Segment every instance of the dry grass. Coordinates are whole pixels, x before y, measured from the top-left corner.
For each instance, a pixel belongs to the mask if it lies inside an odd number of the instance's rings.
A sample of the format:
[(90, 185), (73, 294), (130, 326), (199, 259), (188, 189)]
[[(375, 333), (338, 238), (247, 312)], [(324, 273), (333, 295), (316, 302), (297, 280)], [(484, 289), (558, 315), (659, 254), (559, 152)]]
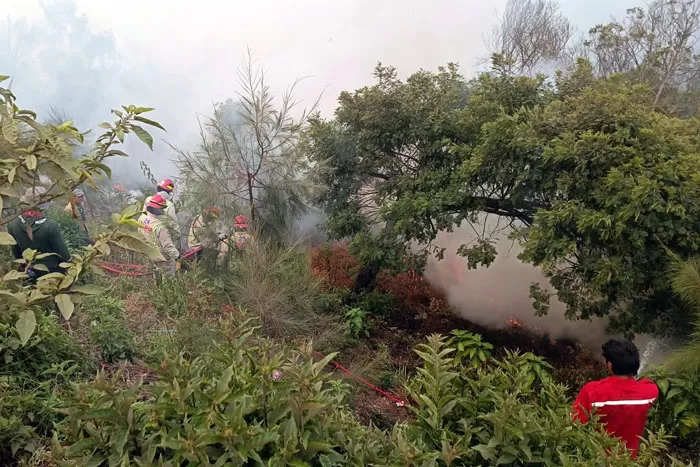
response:
[(343, 326), (337, 318), (320, 313), (319, 309), (322, 290), (320, 281), (313, 276), (307, 255), (295, 246), (282, 247), (263, 242), (254, 242), (241, 255), (232, 262), (231, 272), (226, 278), (225, 287), (233, 304), (257, 317), (260, 321), (264, 333), (272, 337), (303, 338), (312, 339), (318, 346), (343, 336)]

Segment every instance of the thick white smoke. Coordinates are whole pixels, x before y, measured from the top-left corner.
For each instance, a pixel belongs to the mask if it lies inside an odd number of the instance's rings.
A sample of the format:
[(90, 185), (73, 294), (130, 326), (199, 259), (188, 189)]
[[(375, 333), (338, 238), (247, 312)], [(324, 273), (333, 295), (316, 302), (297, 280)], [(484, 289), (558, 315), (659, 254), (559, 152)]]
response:
[(425, 272), (425, 278), (431, 285), (444, 292), (450, 305), (461, 317), (483, 326), (496, 329), (508, 327), (512, 317), (537, 334), (548, 335), (554, 339), (573, 338), (595, 352), (599, 352), (601, 344), (610, 337), (606, 333), (606, 319), (595, 319), (590, 321), (568, 320), (565, 316), (565, 306), (553, 297), (548, 315), (541, 317), (536, 317), (529, 294), (529, 286), (536, 281), (545, 289), (552, 291), (552, 287), (540, 270), (519, 260), (520, 247), (507, 238), (507, 231), (498, 235), (497, 247), (498, 255), (494, 263), (489, 268), (481, 267), (475, 270), (469, 270), (465, 259), (455, 254), (458, 247), (473, 240), (476, 236), (471, 227), (464, 225), (452, 233), (442, 232), (437, 237), (436, 244), (446, 249), (444, 260), (430, 259)]

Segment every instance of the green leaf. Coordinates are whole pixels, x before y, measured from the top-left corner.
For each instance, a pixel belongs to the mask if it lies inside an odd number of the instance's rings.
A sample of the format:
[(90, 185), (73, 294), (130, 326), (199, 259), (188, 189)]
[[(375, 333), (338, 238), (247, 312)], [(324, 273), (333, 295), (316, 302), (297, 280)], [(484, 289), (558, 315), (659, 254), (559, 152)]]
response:
[(149, 112), (153, 110), (154, 110), (154, 108), (146, 107), (133, 107), (133, 113), (137, 115), (140, 114)]
[(4, 281), (13, 281), (18, 280), (25, 279), (29, 276), (24, 272), (16, 271), (17, 270), (12, 270), (5, 274), (3, 278)]
[(141, 209), (140, 204), (136, 204), (134, 205), (130, 205), (125, 208), (120, 214), (120, 215), (123, 221), (123, 219), (131, 218), (141, 213)]
[(133, 118), (135, 119), (135, 120), (160, 129), (164, 131), (167, 131), (162, 125), (157, 122), (140, 116), (137, 116)]
[(33, 154), (29, 154), (26, 159), (26, 165), (29, 170), (32, 171), (36, 170), (37, 166), (37, 158)]
[(62, 315), (67, 322), (70, 319), (74, 311), (74, 304), (71, 300), (69, 295), (63, 294), (59, 294), (54, 299)]
[[(5, 232), (0, 232), (0, 245), (16, 245), (16, 241), (15, 240), (9, 233)], [(0, 209), (2, 204), (0, 201)]]
[(112, 127), (113, 126), (109, 123), (107, 122), (103, 122), (98, 125), (100, 128), (107, 129), (111, 129)]
[(36, 328), (36, 317), (33, 310), (25, 310), (20, 313), (15, 326), (17, 330), (21, 344), (25, 345), (33, 334)]
[(16, 175), (16, 168), (12, 168), (9, 172), (8, 175), (8, 181), (11, 185), (13, 183)]
[(148, 255), (151, 259), (163, 261), (165, 259), (161, 254), (159, 249), (132, 235), (125, 235), (113, 242), (113, 243), (125, 249), (141, 253)]
[(136, 125), (131, 125), (131, 128), (133, 131), (139, 138), (143, 142), (152, 150), (153, 148), (153, 139), (151, 135), (147, 131), (140, 127)]
[(123, 117), (123, 113), (120, 111), (115, 109), (111, 111), (111, 112), (121, 118)]
[(17, 143), (18, 136), (18, 132), (16, 124), (13, 117), (9, 116), (3, 119), (2, 124), (2, 132), (5, 139), (8, 142), (13, 145)]
[[(128, 154), (120, 150), (112, 149), (108, 151), (107, 150), (106, 156), (117, 156), (128, 157)], [(123, 139), (123, 134), (122, 137)]]
[(9, 79), (10, 77), (11, 76), (4, 75), (0, 75), (0, 83)]

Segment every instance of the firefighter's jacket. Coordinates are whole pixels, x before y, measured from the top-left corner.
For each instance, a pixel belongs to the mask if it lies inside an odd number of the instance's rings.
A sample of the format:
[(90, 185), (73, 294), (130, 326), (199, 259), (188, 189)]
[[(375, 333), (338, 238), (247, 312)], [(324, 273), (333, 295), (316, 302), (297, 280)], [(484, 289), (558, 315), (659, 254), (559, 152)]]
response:
[(167, 225), (162, 221), (161, 217), (155, 215), (150, 213), (140, 215), (139, 222), (142, 226), (139, 230), (148, 242), (159, 249), (165, 260), (171, 262), (175, 261), (180, 257), (179, 252), (174, 243), (170, 232)]
[[(180, 225), (177, 216), (174, 203), (167, 199), (167, 205), (164, 209), (167, 216), (167, 227), (174, 241), (179, 243), (181, 235)], [(146, 214), (146, 206), (151, 199), (152, 195), (146, 198), (144, 205), (144, 214)]]

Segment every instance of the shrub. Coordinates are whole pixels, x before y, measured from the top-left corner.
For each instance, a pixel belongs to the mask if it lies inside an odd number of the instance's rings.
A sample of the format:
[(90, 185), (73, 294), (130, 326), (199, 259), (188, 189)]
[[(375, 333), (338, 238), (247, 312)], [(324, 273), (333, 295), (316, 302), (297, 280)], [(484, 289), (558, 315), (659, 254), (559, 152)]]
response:
[[(254, 338), (254, 329), (244, 322), (237, 326), (222, 322), (230, 341), (214, 350), (210, 357), (189, 360), (181, 356), (167, 360), (160, 366), (157, 380), (147, 386), (138, 381), (127, 390), (119, 390), (101, 374), (94, 383), (81, 385), (67, 404), (68, 420), (60, 426), (62, 442), (54, 444), (54, 454), (57, 460), (73, 465), (318, 465), (370, 465), (379, 463), (389, 449), (381, 433), (360, 426), (342, 403), (347, 391), (346, 384), (330, 380), (324, 369), (332, 356), (317, 362), (313, 359), (310, 346), (298, 351), (283, 352), (279, 346), (269, 340)], [(274, 371), (281, 371), (282, 378), (272, 378)]]
[(338, 243), (331, 245), (324, 245), (312, 250), (310, 263), (314, 276), (322, 280), (325, 286), (332, 289), (349, 289), (353, 287), (356, 275), (359, 265), (349, 252), (345, 244)]
[(358, 339), (363, 336), (368, 338), (370, 328), (367, 319), (367, 311), (360, 308), (352, 308), (347, 311), (345, 317), (348, 335), (354, 339)]
[(83, 228), (80, 222), (73, 218), (71, 213), (67, 213), (57, 206), (55, 206), (47, 211), (47, 216), (57, 222), (62, 233), (67, 246), (70, 251), (78, 250), (89, 245), (89, 237), (87, 233)]
[(481, 335), (472, 333), (462, 330), (454, 330), (451, 332), (452, 336), (448, 344), (456, 349), (456, 356), (461, 363), (469, 367), (473, 367), (484, 364), (491, 355), (493, 349), (493, 345), (487, 342), (483, 341)]
[(650, 427), (656, 431), (663, 427), (668, 433), (676, 438), (675, 444), (680, 447), (695, 452), (700, 452), (700, 375), (694, 372), (684, 373), (672, 373), (663, 368), (655, 368), (648, 372), (647, 376), (656, 382), (659, 389), (659, 399), (650, 412)]
[(32, 455), (46, 439), (52, 436), (54, 424), (60, 421), (63, 417), (59, 410), (64, 405), (63, 398), (70, 381), (79, 375), (79, 369), (77, 365), (66, 362), (61, 364), (55, 364), (34, 377), (22, 374), (3, 376), (0, 380), (0, 437), (0, 465), (11, 465), (20, 459), (26, 459)]
[(18, 317), (10, 312), (3, 316), (0, 325), (0, 375), (23, 375), (32, 378), (36, 378), (54, 366), (71, 362), (75, 364), (81, 373), (86, 374), (92, 371), (94, 363), (76, 341), (63, 329), (55, 315), (48, 315), (39, 311), (35, 313), (37, 322), (35, 331), (25, 346), (21, 344), (14, 325)]
[(359, 308), (366, 310), (372, 316), (385, 318), (391, 316), (397, 305), (397, 300), (394, 295), (375, 290), (371, 292), (364, 294), (359, 297), (358, 304)]
[(173, 276), (164, 276), (158, 286), (154, 287), (150, 298), (156, 311), (166, 316), (176, 317), (185, 315), (188, 310), (188, 288), (183, 278), (178, 274)]
[(294, 246), (280, 246), (262, 241), (256, 241), (248, 246), (231, 265), (231, 270), (223, 276), (225, 290), (231, 302), (238, 308), (249, 312), (260, 320), (262, 331), (269, 336), (282, 337), (313, 337), (317, 343), (342, 336), (342, 324), (335, 318), (321, 312), (322, 304), (322, 293), (320, 281), (314, 277), (309, 266), (308, 256)]
[(89, 299), (86, 303), (91, 321), (90, 328), (90, 335), (92, 344), (99, 348), (104, 361), (112, 363), (118, 360), (132, 360), (136, 353), (136, 347), (133, 335), (127, 326), (124, 314), (124, 309), (121, 301), (103, 296), (96, 296)]
[[(453, 356), (455, 349), (447, 347), (444, 337), (433, 335), (416, 350), (423, 361), (423, 366), (408, 386), (409, 396), (416, 402), (412, 410), (416, 419), (398, 428), (396, 436), (398, 448), (406, 465), (521, 465), (525, 464), (548, 465), (594, 465), (605, 459), (605, 465), (638, 465), (627, 458), (619, 441), (610, 439), (594, 424), (583, 425), (570, 419), (570, 403), (565, 396), (565, 388), (554, 383), (548, 372), (546, 363), (534, 355), (510, 353), (507, 358), (485, 367), (477, 366), (469, 370), (464, 370)], [(648, 463), (650, 457), (658, 453), (658, 446), (653, 446), (639, 463)], [(663, 445), (663, 439), (656, 442)]]

